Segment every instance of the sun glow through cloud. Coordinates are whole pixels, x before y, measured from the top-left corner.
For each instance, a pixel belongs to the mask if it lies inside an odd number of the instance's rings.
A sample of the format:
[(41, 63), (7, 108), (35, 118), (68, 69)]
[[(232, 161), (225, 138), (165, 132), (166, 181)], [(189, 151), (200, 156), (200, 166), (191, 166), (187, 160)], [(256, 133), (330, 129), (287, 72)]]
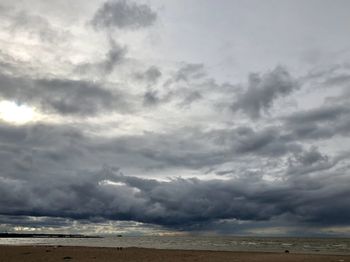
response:
[(4, 100), (0, 102), (0, 119), (4, 121), (13, 123), (18, 124), (24, 124), (34, 120), (36, 115), (34, 109), (25, 105), (20, 105), (16, 103), (11, 101)]

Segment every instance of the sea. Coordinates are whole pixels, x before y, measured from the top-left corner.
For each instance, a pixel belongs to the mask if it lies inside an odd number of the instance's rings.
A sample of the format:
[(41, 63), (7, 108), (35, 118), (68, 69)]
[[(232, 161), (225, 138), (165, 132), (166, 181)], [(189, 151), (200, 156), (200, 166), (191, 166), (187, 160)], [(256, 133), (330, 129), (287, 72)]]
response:
[(140, 237), (130, 236), (124, 236), (120, 237), (86, 238), (0, 238), (0, 245), (32, 245), (77, 246), (106, 247), (136, 247), (145, 248), (168, 249), (193, 250), (233, 251), (266, 252), (284, 252), (287, 250), (292, 253), (309, 253), (332, 254), (337, 254), (350, 255), (350, 238), (297, 238), (257, 237), (240, 237), (186, 236), (144, 236)]

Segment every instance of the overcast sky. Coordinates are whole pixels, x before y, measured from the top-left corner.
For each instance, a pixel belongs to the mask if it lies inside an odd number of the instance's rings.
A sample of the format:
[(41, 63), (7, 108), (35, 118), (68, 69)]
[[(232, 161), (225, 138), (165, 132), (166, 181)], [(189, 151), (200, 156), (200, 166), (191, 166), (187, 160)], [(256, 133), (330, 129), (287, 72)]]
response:
[(0, 0), (0, 231), (80, 233), (93, 234), (188, 234), (285, 235), (350, 235), (350, 27), (350, 1), (344, 0), (219, 0), (148, 0), (144, 1), (114, 0), (107, 1), (59, 0)]

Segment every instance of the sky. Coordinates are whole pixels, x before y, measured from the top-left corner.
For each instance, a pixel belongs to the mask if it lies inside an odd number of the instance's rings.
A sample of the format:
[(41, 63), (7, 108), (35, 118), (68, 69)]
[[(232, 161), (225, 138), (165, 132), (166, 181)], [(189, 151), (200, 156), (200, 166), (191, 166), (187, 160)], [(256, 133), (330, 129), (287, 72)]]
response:
[(184, 235), (188, 234), (274, 236), (350, 236), (350, 61), (350, 2), (345, 0), (219, 0), (139, 0), (74, 0), (0, 0), (0, 232), (17, 232), (149, 235)]

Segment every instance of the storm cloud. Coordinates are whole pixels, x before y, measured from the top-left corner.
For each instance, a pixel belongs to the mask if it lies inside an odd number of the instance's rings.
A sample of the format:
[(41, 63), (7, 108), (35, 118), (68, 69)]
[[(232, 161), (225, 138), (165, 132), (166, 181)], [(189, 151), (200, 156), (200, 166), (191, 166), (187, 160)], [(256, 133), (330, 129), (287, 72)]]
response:
[[(289, 160), (288, 179), (271, 183), (263, 179), (264, 174), (251, 176), (246, 173), (237, 173), (238, 177), (227, 180), (212, 179), (205, 181), (194, 178), (187, 179), (175, 178), (167, 182), (162, 182), (154, 179), (140, 178), (125, 175), (116, 167), (106, 167), (96, 172), (93, 162), (98, 163), (98, 155), (107, 161), (103, 151), (115, 156), (117, 152), (135, 157), (135, 150), (139, 150), (142, 155), (148, 158), (155, 146), (160, 148), (161, 136), (145, 135), (145, 148), (149, 153), (142, 152), (142, 140), (129, 139), (123, 142), (107, 141), (103, 138), (93, 140), (79, 131), (68, 127), (59, 129), (48, 126), (30, 126), (25, 129), (2, 125), (1, 132), (3, 166), (1, 180), (1, 209), (3, 215), (12, 216), (18, 215), (28, 216), (62, 217), (70, 219), (82, 219), (127, 220), (160, 225), (171, 228), (190, 228), (194, 225), (222, 219), (232, 219), (252, 221), (265, 221), (288, 214), (301, 223), (334, 224), (345, 224), (348, 218), (347, 214), (335, 220), (325, 220), (323, 216), (327, 212), (338, 212), (338, 208), (344, 208), (344, 202), (341, 206), (323, 205), (312, 208), (319, 198), (325, 198), (330, 203), (341, 196), (346, 198), (348, 178), (338, 171), (331, 169), (336, 163), (320, 153), (316, 147), (309, 151), (293, 153), (293, 160)], [(275, 151), (265, 151), (274, 136), (258, 135), (255, 140), (253, 131), (248, 129), (239, 129), (232, 132), (236, 137), (232, 142), (237, 154), (248, 153), (274, 155)], [(167, 165), (184, 165), (187, 158), (191, 165), (204, 154), (194, 151), (189, 155), (170, 162), (164, 150), (157, 159)], [(313, 170), (307, 167), (314, 167), (320, 172), (317, 183), (311, 183)], [(213, 154), (208, 152), (208, 156), (195, 164), (209, 165)], [(247, 141), (253, 141), (248, 144), (243, 140), (238, 144), (233, 143), (242, 134), (250, 135)], [(86, 167), (90, 161), (91, 169), (76, 169), (77, 162)], [(147, 150), (146, 141), (155, 140), (153, 145)], [(195, 135), (204, 139), (209, 135)], [(179, 149), (178, 154), (183, 153), (184, 149)], [(223, 160), (226, 154), (221, 154)]]
[[(65, 180), (57, 181), (50, 175), (41, 182), (45, 187), (32, 183), (27, 184), (20, 180), (7, 179), (1, 178), (1, 206), (2, 214), (11, 215), (62, 217), (74, 219), (92, 219), (97, 216), (107, 220), (129, 220), (163, 225), (172, 228), (191, 226), (221, 219), (232, 219), (252, 221), (266, 221), (276, 217), (288, 214), (301, 223), (332, 224), (346, 224), (349, 218), (347, 202), (339, 200), (349, 198), (346, 184), (350, 182), (344, 177), (335, 175), (332, 179), (322, 176), (317, 184), (309, 184), (309, 178), (302, 178), (297, 181), (269, 184), (265, 181), (252, 179), (242, 178), (225, 181), (216, 180), (202, 181), (195, 179), (175, 179), (168, 182), (135, 178), (113, 173), (107, 169), (96, 173), (87, 171), (67, 176)], [(322, 205), (317, 205), (319, 198), (324, 200)], [(342, 211), (342, 216), (331, 215)], [(332, 190), (335, 186), (338, 190), (336, 192)], [(339, 203), (335, 205), (330, 203)]]

